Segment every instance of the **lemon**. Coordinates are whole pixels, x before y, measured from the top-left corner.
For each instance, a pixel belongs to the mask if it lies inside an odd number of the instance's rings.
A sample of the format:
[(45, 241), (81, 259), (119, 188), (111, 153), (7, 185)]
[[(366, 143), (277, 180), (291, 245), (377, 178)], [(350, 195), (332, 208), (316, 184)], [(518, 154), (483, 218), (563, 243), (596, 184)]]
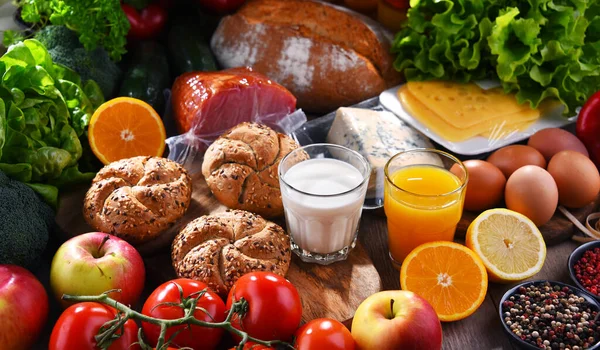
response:
[(470, 224), (466, 236), (466, 245), (480, 257), (488, 272), (489, 278), (492, 281), (505, 283), (519, 281), (529, 278), (539, 272), (543, 266), (546, 255), (546, 245), (540, 231), (532, 221), (522, 214), (506, 209), (491, 209), (482, 213)]

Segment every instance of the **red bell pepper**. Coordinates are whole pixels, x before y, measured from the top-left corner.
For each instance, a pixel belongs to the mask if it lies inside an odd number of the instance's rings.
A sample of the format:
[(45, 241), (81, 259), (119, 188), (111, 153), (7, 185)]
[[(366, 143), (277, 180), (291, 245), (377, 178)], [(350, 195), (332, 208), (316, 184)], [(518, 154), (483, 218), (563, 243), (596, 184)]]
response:
[(220, 13), (225, 13), (234, 11), (241, 7), (245, 0), (198, 0), (201, 5), (206, 8), (215, 12)]
[(150, 4), (140, 11), (136, 10), (133, 6), (126, 4), (122, 4), (121, 7), (130, 22), (130, 29), (128, 33), (128, 38), (136, 40), (152, 39), (159, 35), (165, 26), (167, 19), (167, 11), (162, 7), (156, 4)]
[(410, 0), (383, 0), (387, 3), (394, 8), (399, 9), (408, 9), (410, 6)]
[(590, 159), (600, 168), (600, 91), (598, 91), (588, 99), (580, 110), (576, 125), (576, 134), (586, 147), (590, 155)]

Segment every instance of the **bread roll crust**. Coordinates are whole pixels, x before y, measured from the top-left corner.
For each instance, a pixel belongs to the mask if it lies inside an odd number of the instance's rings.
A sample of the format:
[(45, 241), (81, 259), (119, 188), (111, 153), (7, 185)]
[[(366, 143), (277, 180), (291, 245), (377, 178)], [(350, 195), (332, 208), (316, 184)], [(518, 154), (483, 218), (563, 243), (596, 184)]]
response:
[(253, 212), (266, 217), (274, 217), (283, 215), (283, 207), (277, 171), (280, 160), (294, 149), (298, 148), (298, 144), (288, 136), (278, 133), (264, 125), (249, 123), (242, 123), (224, 134), (209, 147), (204, 156), (202, 171), (208, 186), (215, 197), (228, 208), (245, 210)]
[(239, 277), (247, 273), (257, 271), (265, 271), (275, 273), (283, 276), (287, 273), (291, 259), (290, 241), (288, 236), (281, 227), (247, 211), (235, 210), (229, 210), (222, 213), (203, 216), (192, 221), (177, 235), (172, 245), (171, 255), (173, 267), (180, 278), (190, 278), (202, 281), (208, 284), (210, 288), (221, 294), (226, 294)]
[(85, 196), (83, 210), (84, 218), (94, 229), (115, 235), (135, 245), (145, 243), (154, 239), (184, 215), (190, 203), (192, 190), (191, 180), (186, 170), (178, 164), (165, 158), (143, 156), (126, 159), (111, 163), (100, 170), (94, 179), (90, 188)]

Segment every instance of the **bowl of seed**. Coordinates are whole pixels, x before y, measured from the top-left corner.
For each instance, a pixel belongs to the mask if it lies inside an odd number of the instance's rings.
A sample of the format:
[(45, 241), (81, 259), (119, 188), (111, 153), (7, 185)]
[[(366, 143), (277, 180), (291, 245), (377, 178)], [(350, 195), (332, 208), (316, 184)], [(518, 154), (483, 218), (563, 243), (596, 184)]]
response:
[(597, 300), (600, 300), (600, 241), (593, 241), (582, 245), (575, 249), (570, 255), (568, 259), (568, 267), (571, 279), (572, 279), (576, 286), (588, 292), (596, 297)]
[(512, 288), (505, 293), (500, 302), (499, 309), (500, 319), (504, 330), (512, 341), (522, 349), (543, 349), (547, 350), (562, 349), (580, 350), (585, 349), (600, 349), (600, 322), (598, 318), (600, 314), (600, 304), (592, 295), (578, 288), (560, 282), (550, 281), (528, 281)]

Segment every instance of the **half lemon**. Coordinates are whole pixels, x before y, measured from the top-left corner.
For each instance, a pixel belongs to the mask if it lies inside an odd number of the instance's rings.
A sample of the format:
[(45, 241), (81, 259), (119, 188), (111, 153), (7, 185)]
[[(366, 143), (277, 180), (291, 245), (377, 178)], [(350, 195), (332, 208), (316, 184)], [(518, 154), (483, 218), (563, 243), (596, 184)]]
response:
[(488, 272), (489, 280), (496, 282), (506, 283), (524, 280), (538, 273), (543, 266), (546, 255), (546, 246), (542, 234), (534, 223), (522, 214), (506, 209), (490, 209), (480, 214), (469, 226), (466, 236), (466, 245), (480, 257)]

